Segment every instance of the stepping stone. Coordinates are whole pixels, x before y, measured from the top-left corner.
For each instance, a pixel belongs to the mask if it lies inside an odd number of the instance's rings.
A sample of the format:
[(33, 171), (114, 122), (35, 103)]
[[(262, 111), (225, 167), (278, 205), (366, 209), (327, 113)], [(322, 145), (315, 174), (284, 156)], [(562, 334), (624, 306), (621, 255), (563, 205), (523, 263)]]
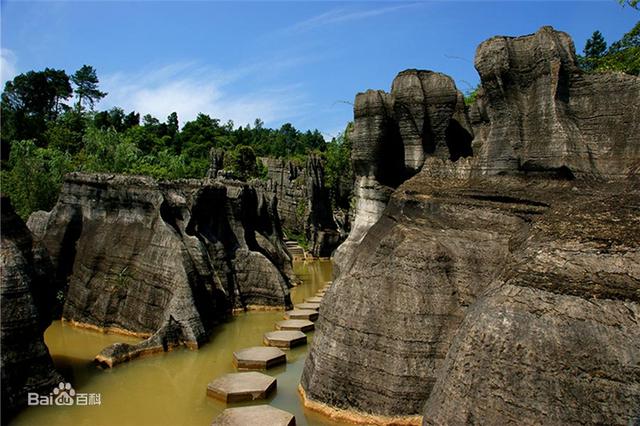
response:
[(304, 302), (306, 303), (302, 303), (295, 305), (295, 308), (297, 309), (310, 310), (308, 309), (315, 310), (319, 310), (320, 304), (318, 303), (314, 303)]
[(295, 426), (295, 416), (289, 412), (267, 405), (258, 405), (256, 406), (241, 407), (225, 409), (219, 416), (215, 418), (211, 426), (244, 426), (248, 425), (259, 426)]
[(323, 291), (318, 291), (316, 294), (317, 297), (324, 297), (324, 296), (326, 293), (326, 291), (322, 290)]
[(296, 346), (303, 345), (307, 343), (307, 337), (302, 331), (286, 330), (276, 331), (265, 333), (263, 337), (263, 341), (265, 345), (269, 346), (285, 348), (291, 348)]
[(252, 347), (240, 350), (233, 353), (233, 364), (240, 370), (265, 370), (280, 364), (286, 363), (286, 354), (280, 349), (273, 347), (268, 347), (260, 346), (258, 347)]
[(316, 297), (311, 297), (306, 299), (305, 302), (312, 303), (321, 303), (322, 299), (322, 297), (314, 296)]
[(235, 402), (248, 401), (267, 398), (270, 393), (276, 389), (277, 385), (276, 378), (257, 372), (243, 372), (228, 374), (216, 379), (207, 385), (207, 394), (212, 397), (227, 403)]
[(281, 330), (290, 330), (306, 332), (314, 330), (314, 326), (313, 322), (306, 320), (283, 320), (285, 321), (280, 321), (275, 324), (276, 329)]
[(309, 310), (295, 309), (290, 311), (285, 312), (284, 317), (286, 319), (301, 319), (313, 321), (317, 320), (318, 316), (318, 311), (314, 310)]

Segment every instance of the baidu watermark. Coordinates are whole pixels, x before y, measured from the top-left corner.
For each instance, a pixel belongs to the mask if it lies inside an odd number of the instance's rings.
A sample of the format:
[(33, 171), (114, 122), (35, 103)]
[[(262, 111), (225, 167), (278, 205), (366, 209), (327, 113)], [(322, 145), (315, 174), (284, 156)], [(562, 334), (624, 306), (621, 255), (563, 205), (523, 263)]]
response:
[(79, 406), (92, 406), (101, 405), (101, 393), (79, 393), (74, 390), (70, 383), (65, 383), (61, 382), (47, 395), (41, 395), (37, 393), (29, 392), (27, 395), (27, 402), (29, 406), (70, 406), (74, 405)]

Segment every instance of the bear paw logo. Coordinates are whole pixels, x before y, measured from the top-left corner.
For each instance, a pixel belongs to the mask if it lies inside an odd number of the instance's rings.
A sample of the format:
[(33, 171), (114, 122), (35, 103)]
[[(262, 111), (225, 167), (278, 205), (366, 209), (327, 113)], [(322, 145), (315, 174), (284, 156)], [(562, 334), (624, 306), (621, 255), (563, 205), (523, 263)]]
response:
[(54, 397), (54, 403), (59, 406), (64, 405), (74, 405), (74, 397), (76, 394), (70, 383), (66, 383), (60, 382), (57, 387), (55, 387), (53, 391)]

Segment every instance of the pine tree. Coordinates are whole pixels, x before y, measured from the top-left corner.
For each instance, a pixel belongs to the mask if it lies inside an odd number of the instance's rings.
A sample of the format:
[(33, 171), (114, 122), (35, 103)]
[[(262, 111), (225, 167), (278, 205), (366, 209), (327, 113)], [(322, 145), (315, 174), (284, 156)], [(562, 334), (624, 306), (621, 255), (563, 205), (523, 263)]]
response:
[(92, 66), (84, 65), (71, 77), (72, 82), (76, 85), (75, 91), (77, 98), (76, 106), (78, 111), (82, 111), (83, 104), (87, 104), (91, 110), (93, 108), (95, 103), (106, 96), (108, 94), (97, 89), (99, 81), (95, 70)]

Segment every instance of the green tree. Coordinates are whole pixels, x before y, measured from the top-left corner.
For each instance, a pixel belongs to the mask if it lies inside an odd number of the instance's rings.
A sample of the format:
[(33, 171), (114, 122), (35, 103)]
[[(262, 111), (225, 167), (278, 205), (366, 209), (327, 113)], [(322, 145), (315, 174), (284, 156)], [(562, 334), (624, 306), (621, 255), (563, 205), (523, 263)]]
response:
[(1, 97), (2, 109), (1, 134), (2, 132), (3, 158), (6, 159), (9, 153), (9, 145), (12, 140), (33, 139), (42, 147), (46, 142), (43, 136), (46, 129), (47, 122), (56, 119), (60, 113), (64, 111), (66, 106), (63, 102), (71, 96), (72, 91), (68, 75), (62, 70), (47, 68), (43, 71), (31, 71), (18, 75), (11, 81), (7, 82)]
[(178, 116), (176, 112), (172, 112), (167, 118), (167, 133), (171, 138), (175, 138), (179, 130), (179, 125)]
[(325, 158), (325, 185), (330, 191), (334, 205), (340, 207), (345, 208), (349, 207), (354, 176), (351, 161), (351, 143), (349, 136), (352, 130), (353, 123), (349, 122), (344, 131), (334, 138), (328, 143), (324, 154)]
[(89, 65), (84, 65), (74, 73), (71, 79), (75, 86), (75, 91), (77, 98), (76, 108), (80, 112), (85, 104), (92, 110), (96, 102), (105, 97), (107, 93), (103, 92), (98, 89), (99, 80), (95, 69)]
[(582, 58), (582, 66), (585, 70), (590, 71), (594, 70), (598, 65), (598, 63), (606, 51), (607, 46), (603, 36), (597, 29), (592, 35), (590, 39), (588, 39), (583, 50), (584, 55)]
[(639, 0), (618, 0), (619, 3), (623, 6), (628, 5), (633, 8), (638, 9), (639, 9)]
[(254, 150), (250, 146), (240, 145), (230, 152), (231, 155), (226, 155), (224, 159), (228, 161), (228, 165), (231, 170), (235, 172), (236, 176), (241, 180), (246, 181), (259, 176), (259, 170), (257, 162), (257, 158)]
[(72, 168), (70, 155), (53, 148), (40, 148), (31, 140), (22, 140), (13, 143), (9, 161), (11, 169), (2, 171), (2, 190), (8, 194), (18, 214), (26, 220), (31, 213), (38, 210), (50, 210), (57, 200), (64, 174), (69, 172)]

